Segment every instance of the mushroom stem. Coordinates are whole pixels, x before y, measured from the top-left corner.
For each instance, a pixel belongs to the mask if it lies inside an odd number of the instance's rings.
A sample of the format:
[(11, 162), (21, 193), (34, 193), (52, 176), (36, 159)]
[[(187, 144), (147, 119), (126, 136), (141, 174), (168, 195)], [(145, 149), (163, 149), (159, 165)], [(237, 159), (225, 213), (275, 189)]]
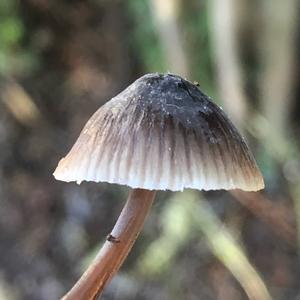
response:
[(110, 281), (114, 275), (119, 269), (130, 251), (143, 226), (145, 219), (154, 199), (156, 192), (143, 189), (133, 189), (130, 194), (124, 207), (111, 233), (102, 247), (94, 260), (82, 276), (74, 286), (61, 300), (89, 300), (96, 299), (102, 292), (104, 288)]

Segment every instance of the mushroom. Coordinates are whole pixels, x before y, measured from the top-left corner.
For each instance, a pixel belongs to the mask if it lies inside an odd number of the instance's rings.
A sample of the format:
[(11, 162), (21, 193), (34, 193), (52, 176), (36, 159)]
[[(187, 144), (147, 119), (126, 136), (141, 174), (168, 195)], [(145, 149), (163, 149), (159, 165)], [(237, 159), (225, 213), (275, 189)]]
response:
[(176, 75), (155, 73), (144, 75), (104, 105), (92, 116), (83, 129), (78, 139), (66, 157), (60, 161), (54, 175), (56, 179), (68, 182), (73, 181), (79, 183), (83, 181), (106, 182), (130, 186), (132, 190), (124, 207), (113, 229), (96, 258), (78, 282), (63, 299), (95, 299), (119, 269), (133, 245), (143, 225), (144, 221), (154, 199), (157, 190), (181, 191), (186, 188), (202, 190), (233, 189), (241, 189), (247, 191), (257, 191), (264, 187), (263, 178), (244, 140), (224, 112), (194, 84)]

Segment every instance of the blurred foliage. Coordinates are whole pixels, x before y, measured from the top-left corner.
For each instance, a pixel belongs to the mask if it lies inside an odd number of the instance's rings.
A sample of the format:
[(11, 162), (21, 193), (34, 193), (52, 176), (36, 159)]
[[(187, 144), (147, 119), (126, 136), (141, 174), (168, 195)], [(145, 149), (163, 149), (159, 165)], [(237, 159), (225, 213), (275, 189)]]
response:
[[(110, 231), (121, 209), (127, 190), (114, 185), (86, 183), (79, 185), (55, 182), (51, 175), (59, 159), (66, 153), (89, 116), (101, 105), (143, 73), (168, 71), (162, 45), (148, 0), (110, 1), (33, 1), (1, 0), (0, 5), (0, 200), (0, 299), (51, 300), (59, 298), (73, 284), (99, 247), (99, 243)], [(246, 74), (245, 95), (250, 107), (245, 127), (254, 141), (252, 149), (266, 179), (266, 190), (259, 194), (251, 194), (248, 199), (242, 194), (232, 195), (223, 191), (198, 194), (190, 191), (182, 193), (161, 193), (154, 205), (143, 233), (121, 271), (104, 293), (103, 299), (198, 299), (239, 300), (247, 298), (247, 294), (254, 299), (269, 299), (266, 288), (274, 299), (294, 300), (300, 298), (300, 268), (296, 237), (299, 232), (300, 194), (299, 119), (300, 107), (296, 102), (283, 100), (293, 120), (287, 123), (288, 134), (281, 134), (263, 113), (261, 108), (264, 101), (259, 92), (263, 79), (264, 60), (260, 61), (262, 48), (268, 45), (261, 36), (261, 32), (279, 6), (289, 2), (276, 2), (266, 14), (266, 6), (253, 2), (231, 0), (236, 4), (241, 36), (239, 48), (241, 67), (256, 74), (255, 81)], [(217, 95), (215, 60), (211, 49), (212, 21), (208, 6), (210, 2), (202, 0), (181, 1), (167, 0), (179, 6), (177, 22), (188, 63), (189, 79), (199, 81), (201, 88), (212, 96)], [(289, 94), (294, 101), (299, 94), (299, 40), (295, 36), (293, 66), (294, 83)], [(280, 59), (288, 61), (286, 52)], [(290, 21), (282, 16), (281, 23)], [(275, 89), (276, 85), (270, 84), (268, 89)], [(291, 233), (288, 237), (283, 237), (285, 232)], [(272, 48), (264, 51), (272, 54)]]
[(136, 54), (140, 64), (142, 65), (145, 72), (166, 72), (167, 67), (164, 63), (163, 57), (158, 38), (156, 33), (151, 15), (149, 4), (148, 0), (142, 0), (138, 1), (132, 0), (128, 0), (128, 9), (129, 17), (132, 18), (132, 25), (133, 29), (128, 41)]
[(187, 244), (191, 242), (191, 237), (199, 237), (199, 232), (204, 235), (212, 251), (224, 264), (232, 273), (244, 288), (250, 299), (271, 299), (271, 298), (262, 280), (250, 263), (244, 253), (244, 251), (235, 240), (232, 235), (218, 219), (213, 210), (193, 191), (187, 191), (182, 194), (177, 193), (175, 196), (168, 200), (171, 202), (163, 210), (161, 215), (162, 235), (151, 244), (141, 258), (138, 265), (140, 272), (146, 276), (161, 276), (171, 269), (176, 260), (176, 256), (181, 249)]
[(186, 2), (182, 2), (182, 13), (180, 17), (183, 39), (188, 42), (187, 47), (187, 56), (189, 57), (189, 61), (191, 73), (191, 78), (198, 82), (203, 90), (212, 97), (215, 98), (214, 72), (213, 71), (213, 61), (210, 41), (209, 38), (208, 10), (206, 1), (188, 1)]
[(7, 75), (10, 74), (14, 75), (23, 74), (29, 72), (34, 63), (34, 58), (32, 53), (28, 50), (23, 47), (22, 42), (23, 44), (25, 30), (23, 21), (20, 17), (20, 12), (19, 1), (15, 0), (2, 0), (0, 3), (0, 73)]
[(194, 229), (193, 223), (189, 216), (191, 202), (180, 202), (185, 201), (182, 197), (178, 195), (179, 200), (172, 198), (169, 204), (165, 206), (160, 215), (162, 231), (160, 237), (155, 240), (148, 248), (141, 258), (138, 264), (138, 267), (141, 273), (145, 276), (152, 276), (163, 275), (175, 261), (176, 255), (189, 239)]

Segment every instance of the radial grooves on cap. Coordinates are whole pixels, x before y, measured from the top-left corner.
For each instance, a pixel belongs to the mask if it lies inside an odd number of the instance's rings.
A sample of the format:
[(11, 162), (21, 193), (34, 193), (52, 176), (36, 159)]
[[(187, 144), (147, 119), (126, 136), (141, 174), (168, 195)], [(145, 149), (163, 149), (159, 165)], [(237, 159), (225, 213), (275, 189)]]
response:
[(103, 153), (101, 153), (102, 158), (101, 157), (101, 162), (103, 162), (103, 172), (104, 176), (106, 176), (108, 181), (110, 182), (110, 169), (112, 164), (111, 160), (111, 156), (114, 150), (113, 147), (115, 142), (116, 142), (114, 138), (118, 129), (114, 128), (114, 123), (112, 119), (107, 125), (106, 128), (107, 131), (105, 136), (104, 137), (103, 141), (103, 145), (106, 145), (106, 147), (103, 147)]
[(93, 167), (97, 158), (97, 143), (98, 139), (99, 131), (97, 130), (94, 135), (95, 136), (91, 137), (91, 157), (88, 163), (87, 168), (87, 176), (88, 178), (92, 178), (95, 177), (95, 170)]
[[(156, 135), (155, 128), (155, 122), (156, 122), (154, 114), (148, 113), (150, 114), (145, 116), (145, 120), (144, 120), (147, 131), (145, 132), (146, 136), (146, 148), (144, 154), (143, 163), (143, 171), (144, 169), (143, 178), (143, 182), (145, 182), (146, 178), (151, 178), (154, 182), (154, 178), (156, 177), (157, 164), (158, 160), (157, 159), (153, 159), (152, 163), (150, 164), (145, 163), (149, 157), (158, 157), (158, 155), (157, 148), (158, 150), (157, 140), (158, 136)], [(146, 167), (149, 166), (148, 168)]]
[(169, 141), (169, 148), (166, 150), (170, 153), (167, 157), (167, 161), (169, 166), (169, 178), (168, 183), (172, 190), (174, 189), (175, 179), (179, 177), (179, 174), (176, 176), (173, 175), (177, 174), (175, 168), (175, 150), (176, 152), (175, 145), (176, 147), (175, 138), (176, 138), (175, 134), (175, 130), (172, 117), (171, 117), (167, 119), (166, 126), (167, 134), (167, 138)]
[[(231, 152), (231, 148), (230, 143), (228, 139), (226, 133), (226, 129), (223, 127), (225, 126), (223, 122), (218, 122), (218, 128), (220, 133), (220, 137), (223, 144), (220, 146), (222, 149), (222, 153), (224, 169), (224, 174), (226, 177), (226, 181), (230, 183), (231, 181), (231, 174), (234, 174), (235, 170), (234, 165), (231, 158), (231, 155), (229, 155)], [(226, 161), (227, 163), (227, 164), (225, 163)]]
[(240, 182), (243, 180), (243, 174), (240, 174), (241, 170), (240, 171), (239, 163), (240, 157), (238, 158), (237, 152), (238, 148), (236, 148), (236, 142), (235, 138), (236, 138), (234, 129), (224, 116), (222, 112), (218, 110), (218, 118), (219, 116), (221, 122), (219, 122), (224, 130), (223, 132), (226, 142), (227, 147), (228, 145), (228, 160), (229, 160), (226, 166), (227, 173), (229, 178), (230, 188), (236, 188), (235, 184), (238, 185), (243, 185), (245, 184)]
[(185, 157), (185, 161), (183, 164), (184, 169), (183, 172), (186, 172), (187, 175), (186, 182), (184, 182), (184, 185), (189, 184), (187, 183), (192, 182), (194, 181), (193, 170), (191, 163), (191, 155), (190, 151), (189, 138), (188, 139), (189, 134), (188, 130), (185, 130), (183, 126), (180, 123), (179, 125), (179, 131), (178, 135), (183, 139), (183, 148), (184, 146), (183, 153), (185, 154), (184, 159)]
[(141, 111), (141, 118), (138, 127), (134, 128), (137, 132), (137, 142), (135, 146), (135, 150), (130, 169), (130, 179), (133, 184), (137, 186), (142, 186), (147, 185), (147, 181), (145, 184), (145, 174), (147, 166), (146, 162), (147, 158), (147, 154), (149, 150), (149, 148), (145, 149), (146, 147), (148, 136), (147, 130), (145, 130), (144, 125), (145, 115), (145, 111)]
[(97, 178), (97, 169), (92, 166), (96, 165), (100, 165), (102, 156), (104, 155), (99, 156), (98, 153), (100, 150), (99, 145), (101, 140), (102, 141), (103, 140), (103, 136), (102, 131), (99, 130), (100, 127), (104, 132), (106, 129), (107, 125), (109, 121), (107, 114), (101, 117), (103, 118), (98, 118), (98, 115), (95, 114), (94, 118), (99, 120), (98, 121), (100, 126), (97, 129), (94, 134), (94, 143), (93, 148), (91, 151), (91, 157), (88, 170), (88, 174), (90, 174), (90, 178)]
[(218, 158), (219, 160), (220, 155), (217, 148), (219, 148), (219, 145), (216, 145), (214, 140), (215, 138), (215, 136), (213, 130), (209, 129), (209, 132), (210, 138), (207, 143), (208, 146), (209, 144), (209, 152), (211, 163), (214, 167), (214, 172), (216, 180), (216, 185), (222, 185), (224, 181), (222, 182), (221, 176), (221, 172), (220, 168), (223, 163), (223, 161), (225, 160), (221, 159), (221, 164), (218, 163)]
[(213, 120), (214, 128), (210, 130), (210, 134), (212, 138), (214, 141), (211, 143), (209, 143), (214, 150), (214, 156), (213, 154), (215, 169), (216, 167), (216, 172), (218, 175), (219, 184), (223, 186), (225, 182), (230, 183), (230, 178), (228, 181), (228, 175), (226, 171), (228, 169), (230, 173), (230, 168), (228, 160), (228, 158), (223, 150), (224, 144), (223, 136), (221, 131), (220, 130), (220, 123), (221, 123), (218, 119), (218, 114), (215, 114), (212, 116)]
[(229, 158), (227, 155), (228, 147), (224, 137), (224, 134), (219, 123), (217, 123), (217, 127), (219, 135), (220, 136), (215, 138), (218, 138), (221, 142), (222, 140), (222, 144), (219, 144), (218, 148), (219, 156), (219, 161), (221, 165), (222, 171), (222, 181), (225, 182), (230, 182), (230, 178), (228, 177), (227, 168), (229, 169), (229, 172), (233, 172), (231, 171), (230, 170), (231, 166), (229, 165), (227, 166), (226, 162), (228, 162)]
[[(194, 154), (198, 156), (198, 157), (195, 161), (195, 168), (200, 168), (203, 170), (202, 173), (198, 174), (197, 173), (198, 177), (199, 184), (203, 184), (205, 186), (209, 186), (209, 182), (208, 178), (209, 178), (211, 170), (207, 160), (207, 145), (204, 139), (203, 131), (197, 130), (193, 131), (194, 135), (193, 136), (196, 147)], [(201, 164), (201, 166), (197, 165)], [(200, 129), (203, 130), (203, 128)]]
[[(155, 123), (158, 122), (159, 124), (159, 120), (154, 120), (154, 124), (155, 124), (153, 129), (154, 131), (154, 137), (156, 138), (155, 147), (155, 155), (156, 157), (160, 157), (162, 153), (163, 146), (162, 143), (159, 142), (160, 138), (160, 133), (161, 131), (160, 126), (159, 126)], [(162, 159), (157, 159), (155, 162), (156, 167), (155, 170), (153, 177), (156, 184), (159, 184), (161, 179), (163, 178), (163, 159), (161, 158)]]
[[(124, 130), (111, 120), (107, 121), (104, 117), (100, 125), (106, 134), (101, 136), (97, 132), (89, 137), (87, 133), (77, 143), (86, 145), (85, 151), (78, 151), (79, 145), (74, 146), (74, 153), (68, 155), (70, 170), (74, 164), (75, 173), (74, 177), (68, 180), (87, 180), (85, 176), (90, 180), (120, 183), (152, 189), (162, 189), (181, 190), (185, 187), (205, 189), (212, 189), (216, 186), (223, 188), (247, 188), (248, 179), (258, 174), (250, 167), (253, 163), (247, 149), (243, 143), (237, 146), (236, 141), (227, 137), (232, 128), (229, 128), (221, 121), (217, 128), (217, 135), (211, 129), (209, 133), (216, 141), (221, 140), (223, 144), (213, 143), (205, 136), (205, 129), (192, 130), (184, 128), (180, 122), (176, 124), (172, 118), (163, 118), (159, 126), (153, 126), (153, 120), (147, 123), (147, 116), (143, 115), (140, 120), (136, 119), (137, 124), (130, 123), (126, 136), (130, 138), (124, 138)], [(75, 166), (74, 160), (82, 161), (80, 165)], [(88, 160), (86, 153), (90, 151), (91, 155)], [(124, 167), (121, 168), (122, 160)]]
[[(125, 126), (119, 126), (118, 128), (118, 132), (119, 138), (117, 135), (115, 139), (117, 140), (115, 151), (116, 153), (114, 154), (115, 158), (115, 166), (112, 167), (112, 170), (114, 170), (114, 176), (111, 181), (116, 181), (120, 176), (120, 172), (121, 166), (123, 166), (125, 159), (123, 159), (122, 155), (128, 159), (128, 150), (131, 139), (128, 139), (127, 135), (128, 131)], [(128, 115), (123, 112), (121, 112), (119, 118), (117, 122), (119, 124), (123, 124), (127, 122)], [(128, 128), (132, 128), (132, 119), (131, 121), (128, 125)]]
[(163, 117), (159, 116), (158, 121), (157, 119), (156, 131), (158, 138), (158, 154), (159, 152), (161, 158), (158, 162), (159, 167), (159, 171), (156, 176), (155, 181), (156, 182), (161, 186), (166, 180), (168, 169), (165, 165), (166, 156), (165, 149), (166, 149), (165, 142), (165, 120)]
[(179, 122), (175, 122), (175, 128), (176, 136), (175, 140), (178, 151), (176, 151), (176, 159), (175, 161), (177, 165), (177, 171), (178, 169), (180, 175), (179, 178), (179, 183), (182, 189), (183, 189), (185, 185), (188, 180), (189, 174), (187, 169), (186, 168), (186, 154), (184, 150), (184, 141), (182, 135), (182, 134), (179, 129), (180, 128), (180, 124)]
[(263, 180), (253, 157), (244, 141), (225, 114), (200, 91), (190, 83), (177, 76), (161, 75), (150, 74), (143, 77), (119, 95), (110, 101), (97, 111), (83, 129), (79, 138), (69, 153), (60, 163), (54, 174), (57, 179), (68, 181), (105, 181), (113, 183), (125, 184), (135, 188), (181, 190), (185, 188), (208, 189), (225, 189), (240, 188), (246, 190), (257, 190), (263, 188)]
[(128, 132), (131, 132), (132, 134), (131, 138), (128, 141), (128, 147), (127, 152), (126, 159), (123, 165), (124, 165), (123, 171), (122, 175), (121, 180), (125, 180), (125, 179), (128, 175), (128, 181), (132, 180), (132, 178), (130, 178), (132, 162), (133, 157), (135, 154), (135, 146), (137, 142), (137, 131), (135, 128), (134, 123), (135, 121), (138, 125), (139, 124), (138, 121), (137, 116), (136, 119), (131, 122), (130, 129), (129, 127)]

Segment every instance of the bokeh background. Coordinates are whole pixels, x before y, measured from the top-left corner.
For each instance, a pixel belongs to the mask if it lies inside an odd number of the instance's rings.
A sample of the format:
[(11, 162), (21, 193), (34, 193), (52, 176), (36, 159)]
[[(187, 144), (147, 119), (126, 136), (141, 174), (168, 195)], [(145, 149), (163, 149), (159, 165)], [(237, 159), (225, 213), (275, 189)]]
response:
[(194, 81), (223, 108), (246, 138), (264, 175), (266, 186), (264, 191), (257, 193), (215, 191), (202, 193), (189, 190), (183, 193), (160, 192), (142, 233), (125, 264), (106, 290), (102, 299), (210, 300), (271, 299), (300, 299), (300, 159), (299, 155), (300, 107), (298, 99), (300, 90), (300, 58), (299, 1), (295, 0), (163, 0), (91, 0), (87, 1), (47, 0), (0, 0), (0, 299), (54, 300), (60, 297), (73, 285), (97, 251), (116, 220), (127, 196), (128, 188), (104, 183), (83, 183), (79, 185), (55, 181), (52, 175), (59, 159), (64, 156), (75, 141), (82, 127), (95, 110), (140, 76), (149, 72), (173, 72)]

